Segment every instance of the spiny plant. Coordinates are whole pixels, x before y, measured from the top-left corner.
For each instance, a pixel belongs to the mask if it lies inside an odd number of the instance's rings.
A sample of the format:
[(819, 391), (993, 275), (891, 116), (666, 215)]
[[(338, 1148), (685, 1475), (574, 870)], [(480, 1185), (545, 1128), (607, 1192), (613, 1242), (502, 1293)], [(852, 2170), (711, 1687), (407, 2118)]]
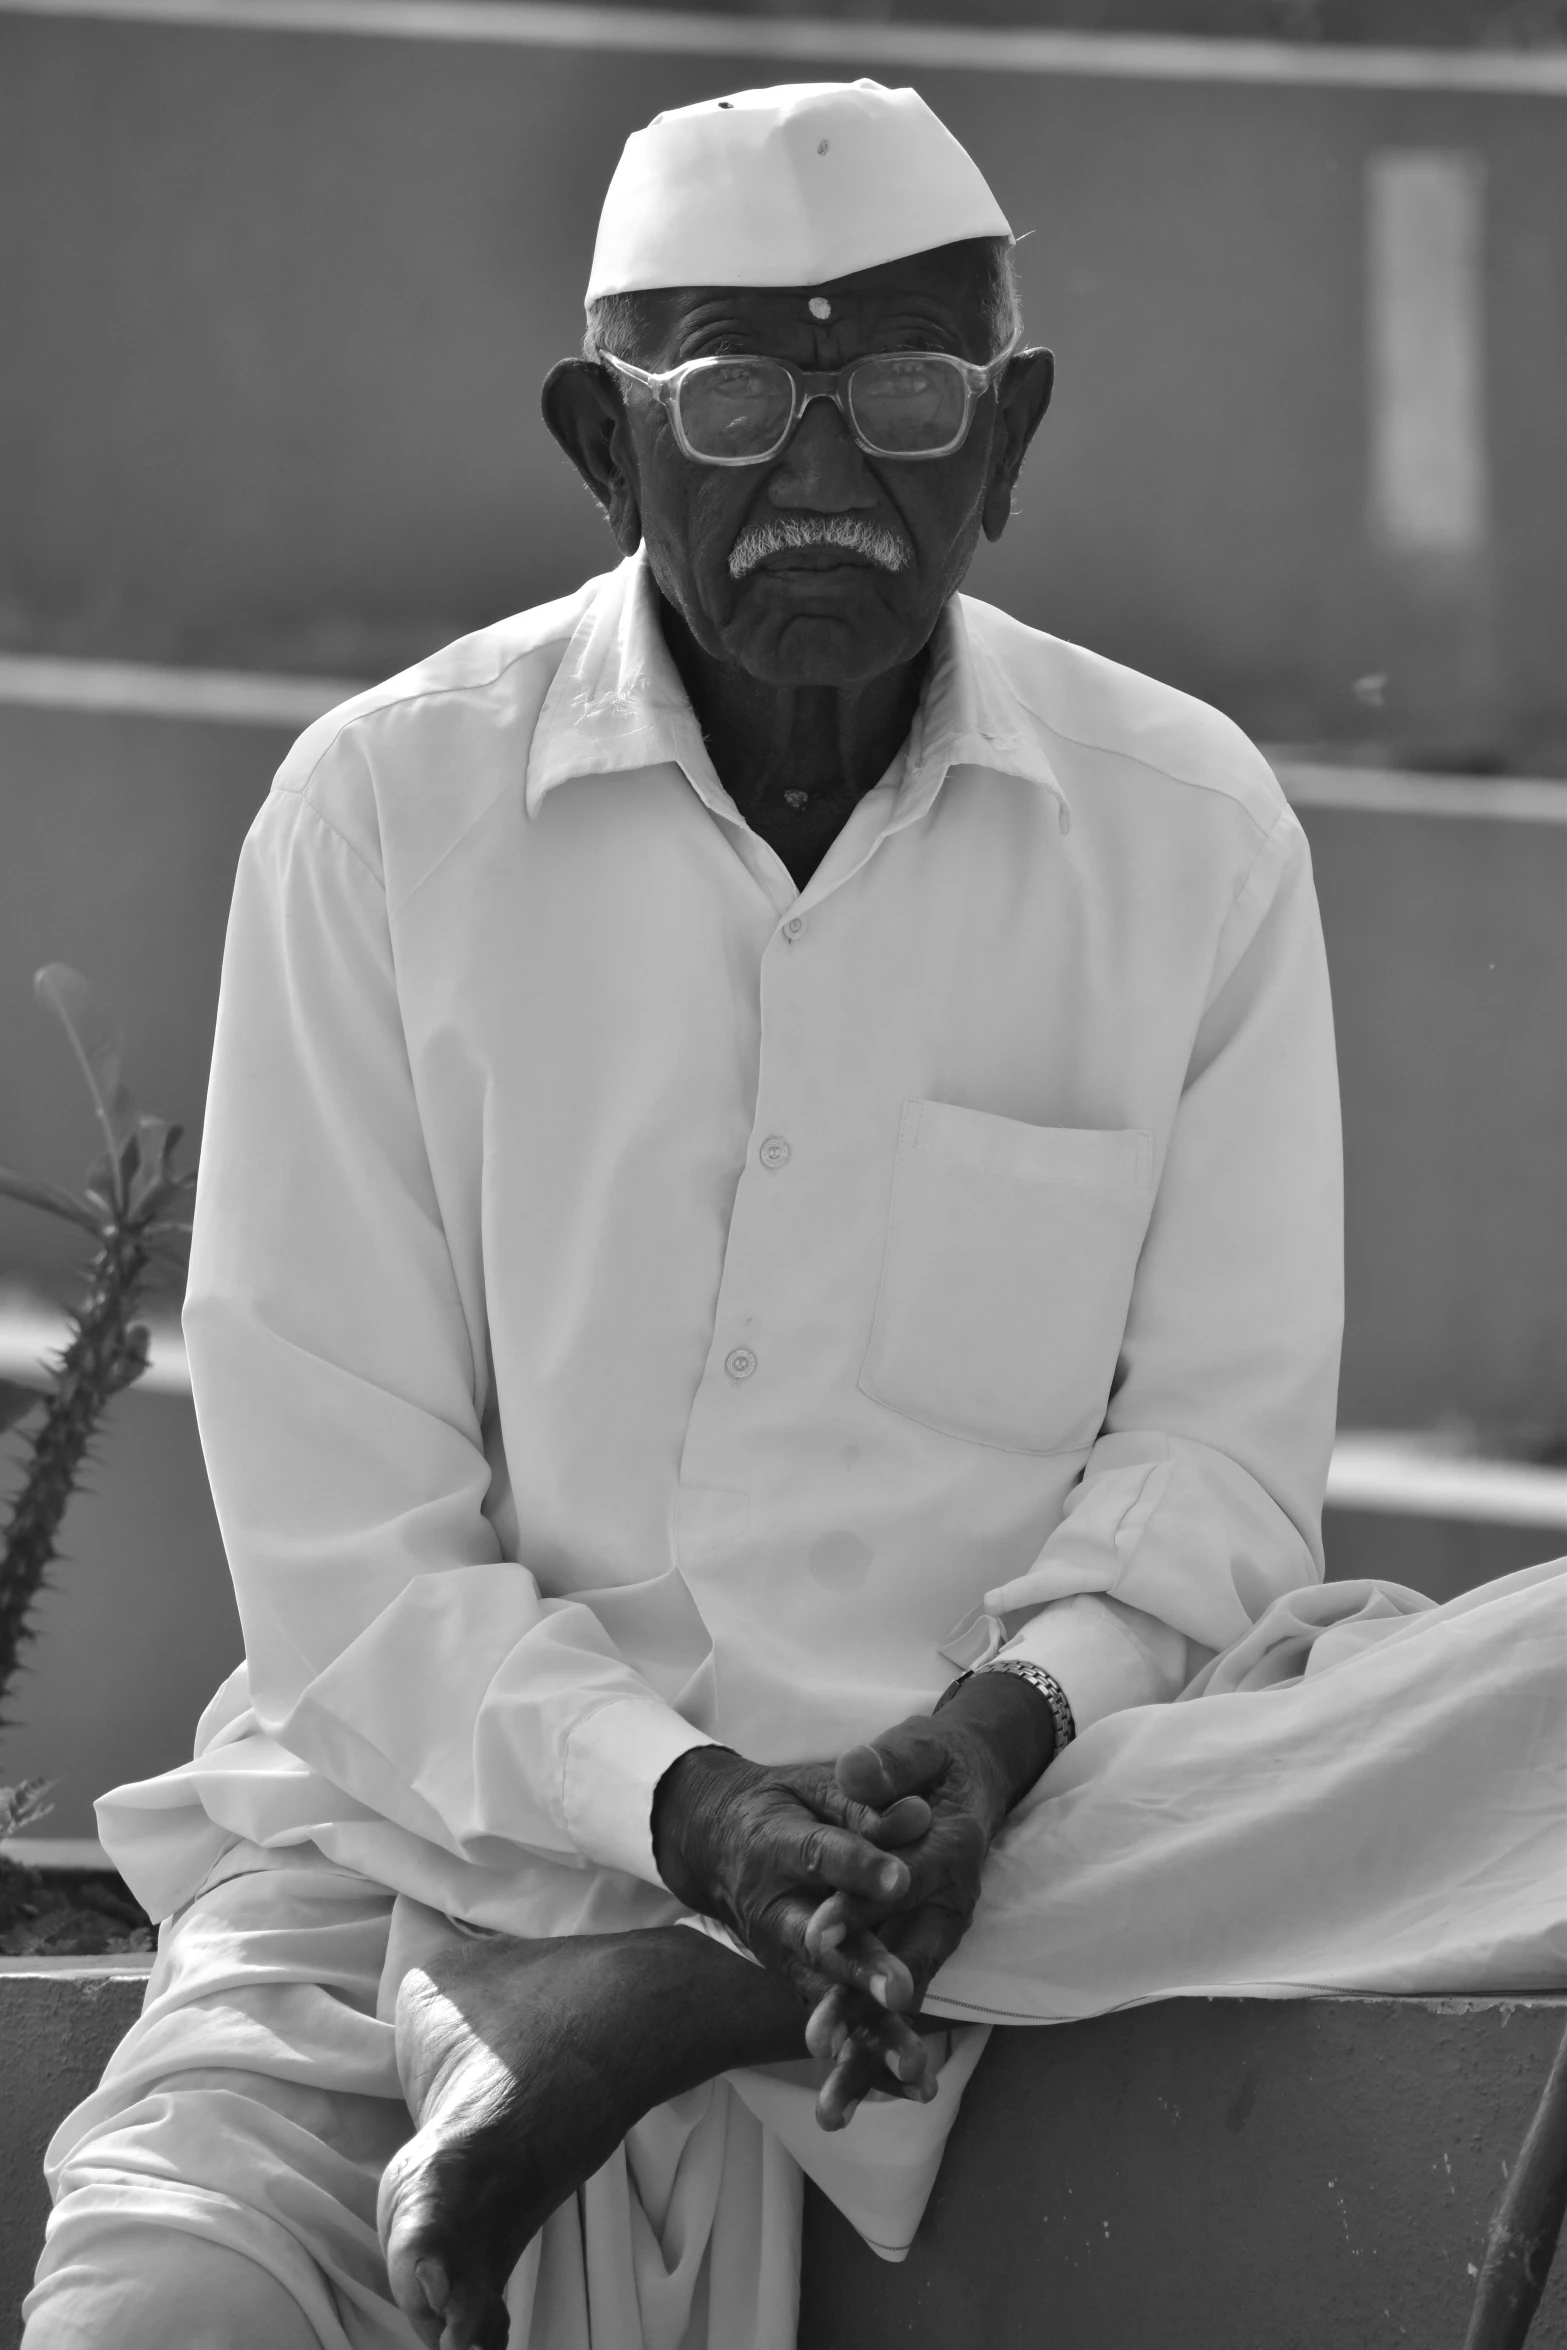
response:
[[(69, 1344), (48, 1370), (46, 1390), (0, 1378), (0, 1431), (21, 1425), (43, 1407), (24, 1449), (22, 1482), (0, 1536), (0, 1707), (5, 1703), (26, 1641), (36, 1635), (31, 1616), (57, 1553), (57, 1534), (101, 1419), (114, 1396), (135, 1382), (148, 1366), (149, 1331), (135, 1313), (154, 1284), (183, 1272), (188, 1254), (195, 1175), (174, 1173), (172, 1160), (182, 1128), (139, 1112), (122, 1078), (122, 1038), (84, 978), (66, 964), (40, 969), (33, 982), (38, 1000), (60, 1020), (85, 1079), (105, 1149), (90, 1171), (82, 1196), (0, 1167), (0, 1194), (64, 1219), (90, 1234), (94, 1247), (81, 1302), (71, 1317)], [(42, 1816), (42, 1786), (30, 1783), (0, 1792), (9, 1805), (5, 1833)]]

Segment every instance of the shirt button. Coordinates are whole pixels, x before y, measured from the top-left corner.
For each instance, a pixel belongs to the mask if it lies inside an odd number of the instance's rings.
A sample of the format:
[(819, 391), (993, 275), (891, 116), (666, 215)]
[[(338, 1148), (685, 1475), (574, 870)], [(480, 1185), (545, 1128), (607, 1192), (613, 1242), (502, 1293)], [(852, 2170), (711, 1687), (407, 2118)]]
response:
[(776, 1171), (787, 1163), (791, 1155), (790, 1146), (784, 1137), (773, 1135), (766, 1138), (760, 1146), (758, 1155), (762, 1166), (770, 1171)]
[(731, 1351), (725, 1359), (725, 1370), (731, 1378), (738, 1381), (749, 1378), (757, 1368), (757, 1358), (750, 1349), (739, 1347)]
[(807, 919), (799, 915), (793, 915), (783, 923), (783, 932), (786, 938), (793, 941), (803, 936), (807, 928)]

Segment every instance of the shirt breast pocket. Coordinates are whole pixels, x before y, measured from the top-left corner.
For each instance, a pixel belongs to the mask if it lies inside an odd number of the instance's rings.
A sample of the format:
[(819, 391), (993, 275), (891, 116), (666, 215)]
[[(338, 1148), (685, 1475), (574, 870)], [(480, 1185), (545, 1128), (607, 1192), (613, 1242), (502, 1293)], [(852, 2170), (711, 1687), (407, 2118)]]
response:
[(901, 1123), (882, 1276), (859, 1388), (871, 1398), (900, 1414), (951, 1435), (1009, 1450), (1044, 1454), (1086, 1447), (1099, 1431), (1109, 1396), (1152, 1195), (1152, 1137), (1143, 1131), (1045, 1127), (929, 1101), (906, 1103)]

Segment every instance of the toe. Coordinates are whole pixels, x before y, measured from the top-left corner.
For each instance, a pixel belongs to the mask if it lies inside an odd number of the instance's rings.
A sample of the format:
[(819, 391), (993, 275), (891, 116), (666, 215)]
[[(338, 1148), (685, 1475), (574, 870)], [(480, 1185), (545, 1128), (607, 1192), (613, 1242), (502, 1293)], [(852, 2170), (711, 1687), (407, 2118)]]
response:
[(378, 2224), (393, 2298), (428, 2350), (442, 2350), (452, 2302), (452, 2262), (440, 2222), (439, 2199), (434, 2191), (430, 2167), (416, 2137), (394, 2156), (382, 2178), (378, 2199)]
[(446, 2330), (441, 2339), (441, 2350), (506, 2350), (509, 2334), (509, 2317), (503, 2298), (487, 2285), (466, 2285), (457, 2287), (448, 2304)]
[(428, 2350), (504, 2350), (510, 2328), (502, 2292), (515, 2252), (506, 2230), (495, 2227), (494, 2195), (475, 2194), (463, 2150), (444, 2143), (434, 2129), (416, 2134), (393, 2158), (382, 2178), (378, 2201), (378, 2223), (393, 2298)]

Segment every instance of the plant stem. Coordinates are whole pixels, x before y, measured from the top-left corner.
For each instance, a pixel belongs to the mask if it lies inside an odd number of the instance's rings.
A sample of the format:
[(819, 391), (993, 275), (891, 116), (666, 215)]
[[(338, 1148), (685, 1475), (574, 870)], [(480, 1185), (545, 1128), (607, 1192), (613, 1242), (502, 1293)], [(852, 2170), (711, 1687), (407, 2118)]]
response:
[(0, 1559), (0, 1702), (15, 1675), (23, 1642), (33, 1634), (28, 1620), (57, 1549), (55, 1540), (91, 1437), (108, 1402), (145, 1369), (145, 1335), (128, 1324), (150, 1256), (138, 1233), (112, 1226), (90, 1270), (87, 1292), (43, 1419), (30, 1441), (27, 1472), (6, 1524)]

